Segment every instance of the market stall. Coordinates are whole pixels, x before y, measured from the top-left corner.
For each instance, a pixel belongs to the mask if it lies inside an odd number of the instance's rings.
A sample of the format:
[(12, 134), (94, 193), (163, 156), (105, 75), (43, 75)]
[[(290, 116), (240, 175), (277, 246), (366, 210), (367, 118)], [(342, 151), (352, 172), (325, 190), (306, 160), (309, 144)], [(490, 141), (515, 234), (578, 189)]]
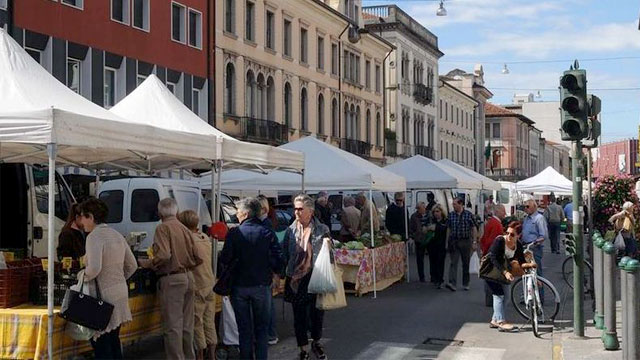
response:
[(554, 168), (549, 166), (538, 174), (534, 176), (516, 183), (516, 189), (521, 192), (539, 194), (548, 194), (553, 191), (557, 195), (572, 195), (573, 184), (571, 180), (568, 179), (561, 174), (557, 172)]

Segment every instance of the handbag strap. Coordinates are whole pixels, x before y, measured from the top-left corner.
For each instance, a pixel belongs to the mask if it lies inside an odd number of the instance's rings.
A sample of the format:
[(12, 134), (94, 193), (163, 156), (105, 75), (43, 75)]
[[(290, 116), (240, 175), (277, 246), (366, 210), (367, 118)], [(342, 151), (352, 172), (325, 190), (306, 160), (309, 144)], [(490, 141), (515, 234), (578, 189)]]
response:
[(94, 280), (95, 281), (96, 289), (96, 295), (98, 296), (96, 296), (98, 300), (102, 300), (100, 291), (99, 286), (97, 279), (96, 277)]

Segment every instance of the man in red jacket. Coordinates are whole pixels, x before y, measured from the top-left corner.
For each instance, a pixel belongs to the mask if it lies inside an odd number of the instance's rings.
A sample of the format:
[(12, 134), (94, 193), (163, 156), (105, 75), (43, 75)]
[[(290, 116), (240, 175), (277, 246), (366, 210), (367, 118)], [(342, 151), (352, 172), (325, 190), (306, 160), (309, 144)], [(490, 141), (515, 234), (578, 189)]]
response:
[(487, 253), (495, 238), (500, 235), (504, 235), (504, 230), (502, 226), (502, 221), (505, 217), (506, 213), (504, 205), (500, 204), (494, 204), (489, 208), (492, 214), (488, 219), (485, 227), (483, 235), (480, 241), (481, 243), (481, 250), (483, 255)]

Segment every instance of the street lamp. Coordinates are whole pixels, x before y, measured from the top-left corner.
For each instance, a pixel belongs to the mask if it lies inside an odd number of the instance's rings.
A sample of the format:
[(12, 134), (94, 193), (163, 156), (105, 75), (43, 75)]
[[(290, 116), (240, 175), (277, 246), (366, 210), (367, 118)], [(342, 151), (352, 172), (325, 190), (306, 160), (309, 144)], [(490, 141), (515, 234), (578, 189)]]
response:
[(502, 74), (506, 74), (505, 75), (510, 73), (509, 69), (508, 68), (506, 63), (505, 63), (502, 70), (501, 71)]
[(441, 0), (439, 6), (439, 7), (436, 13), (437, 16), (447, 16), (447, 12), (445, 8), (444, 7), (444, 0)]

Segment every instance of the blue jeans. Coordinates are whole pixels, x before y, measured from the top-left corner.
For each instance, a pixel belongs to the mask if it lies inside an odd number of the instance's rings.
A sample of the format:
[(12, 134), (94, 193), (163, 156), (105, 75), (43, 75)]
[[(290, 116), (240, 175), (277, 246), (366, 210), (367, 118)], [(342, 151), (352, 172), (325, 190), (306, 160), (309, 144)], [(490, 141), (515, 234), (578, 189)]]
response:
[(540, 276), (544, 277), (543, 272), (543, 265), (542, 261), (543, 255), (543, 245), (539, 245), (532, 248), (533, 253), (535, 261), (537, 265), (537, 274)]
[(269, 340), (274, 340), (278, 338), (278, 336), (276, 328), (276, 318), (277, 312), (276, 314), (275, 300), (272, 296), (271, 299), (271, 305), (270, 310), (271, 308), (268, 334)]
[(270, 306), (271, 300), (271, 291), (270, 286), (257, 286), (253, 287), (236, 287), (232, 288), (231, 301), (234, 311), (238, 328), (239, 337), (240, 359), (253, 359), (255, 354), (255, 359), (259, 360), (268, 358), (268, 330), (271, 312)]
[(505, 321), (505, 317), (504, 313), (505, 305), (504, 297), (505, 291), (505, 285), (492, 281), (486, 281), (487, 285), (491, 289), (493, 300), (493, 312), (492, 321), (499, 323), (500, 322)]

